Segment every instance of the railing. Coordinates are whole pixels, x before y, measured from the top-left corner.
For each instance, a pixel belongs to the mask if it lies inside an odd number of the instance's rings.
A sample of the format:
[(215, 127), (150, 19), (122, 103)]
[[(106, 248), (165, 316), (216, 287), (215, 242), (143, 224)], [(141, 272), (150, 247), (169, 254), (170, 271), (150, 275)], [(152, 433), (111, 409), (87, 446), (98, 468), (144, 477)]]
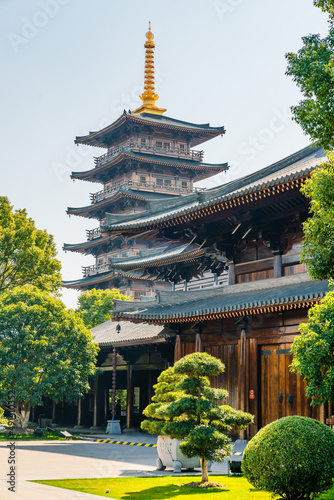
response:
[(101, 233), (100, 228), (96, 228), (91, 230), (86, 230), (86, 235), (88, 240), (91, 240), (96, 239), (101, 237)]
[(183, 195), (205, 190), (205, 188), (186, 188), (164, 185), (159, 184), (155, 183), (143, 182), (137, 182), (129, 180), (125, 182), (109, 186), (108, 185), (105, 189), (95, 193), (90, 193), (91, 203), (94, 204), (110, 197), (114, 195), (118, 191), (122, 189), (130, 189), (147, 191), (151, 192), (168, 193)]
[(109, 255), (103, 263), (99, 264), (95, 264), (90, 266), (82, 267), (83, 276), (86, 277), (91, 276), (108, 271), (110, 270), (110, 266), (109, 261), (110, 257), (136, 257), (140, 254), (131, 248), (129, 249), (117, 252), (114, 254)]
[(85, 278), (91, 276), (98, 274), (103, 273), (110, 270), (110, 266), (106, 263), (103, 263), (103, 264), (87, 266), (82, 268), (83, 275)]
[(129, 141), (117, 147), (112, 148), (108, 152), (101, 156), (94, 158), (95, 167), (99, 167), (109, 162), (117, 155), (122, 152), (126, 152), (130, 151), (158, 155), (165, 155), (199, 162), (203, 162), (204, 151), (190, 150), (181, 148), (177, 145), (163, 146), (159, 147), (151, 145), (144, 145), (136, 141)]

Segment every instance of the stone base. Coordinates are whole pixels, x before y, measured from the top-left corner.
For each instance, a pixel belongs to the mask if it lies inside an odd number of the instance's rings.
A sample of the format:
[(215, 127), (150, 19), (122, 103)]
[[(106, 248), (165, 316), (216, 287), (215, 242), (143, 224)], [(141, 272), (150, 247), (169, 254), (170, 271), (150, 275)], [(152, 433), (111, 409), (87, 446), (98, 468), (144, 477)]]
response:
[(120, 425), (120, 420), (107, 420), (107, 424), (106, 433), (109, 434), (115, 434), (117, 435), (122, 433)]
[(91, 426), (89, 429), (92, 431), (101, 431), (101, 427), (99, 426)]
[(82, 429), (86, 426), (80, 425), (76, 425), (72, 428), (77, 429)]

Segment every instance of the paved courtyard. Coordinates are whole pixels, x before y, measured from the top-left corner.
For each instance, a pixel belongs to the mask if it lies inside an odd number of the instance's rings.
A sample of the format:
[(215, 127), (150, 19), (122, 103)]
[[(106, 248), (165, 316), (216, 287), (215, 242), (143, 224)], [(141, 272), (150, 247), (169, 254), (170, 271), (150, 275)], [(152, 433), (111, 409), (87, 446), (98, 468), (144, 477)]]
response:
[[(7, 474), (11, 471), (8, 462), (9, 453), (8, 442), (0, 442), (0, 500), (32, 500), (55, 500), (53, 499), (68, 500), (72, 499), (81, 500), (96, 500), (96, 495), (91, 495), (30, 483), (30, 480), (77, 478), (92, 478), (161, 475), (173, 474), (172, 469), (163, 472), (156, 471), (157, 449), (152, 447), (144, 447), (85, 441), (18, 441), (16, 445), (15, 453), (16, 463), (15, 493), (8, 491)], [(156, 437), (140, 433), (130, 433), (119, 436), (101, 435), (96, 437), (143, 443), (156, 443)], [(227, 473), (227, 468), (226, 464), (213, 464), (212, 473)]]

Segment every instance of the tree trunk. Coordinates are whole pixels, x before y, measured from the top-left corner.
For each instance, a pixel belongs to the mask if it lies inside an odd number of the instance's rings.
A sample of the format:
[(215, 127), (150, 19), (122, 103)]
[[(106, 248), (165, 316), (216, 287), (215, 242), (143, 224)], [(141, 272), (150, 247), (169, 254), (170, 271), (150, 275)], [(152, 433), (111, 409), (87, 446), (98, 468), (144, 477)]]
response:
[(202, 481), (200, 482), (207, 482), (209, 481), (208, 476), (207, 464), (207, 460), (204, 458), (200, 458), (201, 465)]
[(11, 416), (10, 420), (12, 420), (14, 427), (23, 429), (23, 430), (27, 428), (29, 420), (31, 409), (31, 407), (27, 404), (20, 405), (22, 406), (16, 408), (15, 411), (11, 410)]
[(21, 408), (21, 424), (23, 429), (26, 429), (28, 425), (30, 414), (31, 409), (30, 406), (26, 405), (25, 406), (24, 408)]

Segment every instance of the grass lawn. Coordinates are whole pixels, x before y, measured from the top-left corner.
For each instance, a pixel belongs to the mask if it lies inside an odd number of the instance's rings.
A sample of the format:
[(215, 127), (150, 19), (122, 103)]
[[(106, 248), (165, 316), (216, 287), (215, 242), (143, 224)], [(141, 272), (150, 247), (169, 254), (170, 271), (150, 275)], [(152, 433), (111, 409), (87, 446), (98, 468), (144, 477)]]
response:
[[(209, 475), (209, 480), (221, 483), (227, 486), (224, 489), (216, 488), (205, 489), (182, 486), (192, 481), (200, 481), (200, 476), (183, 476), (149, 477), (108, 478), (100, 479), (79, 479), (36, 481), (35, 482), (52, 486), (88, 493), (121, 500), (165, 500), (169, 499), (184, 500), (196, 499), (209, 500), (216, 500), (220, 498), (224, 500), (267, 500), (271, 499), (271, 495), (267, 492), (259, 491), (253, 488), (243, 476), (213, 476)], [(330, 491), (320, 496), (318, 500), (334, 500), (334, 486)], [(108, 488), (109, 493), (105, 493)]]
[(59, 432), (55, 431), (53, 432), (46, 430), (43, 429), (43, 436), (41, 437), (37, 437), (33, 435), (33, 431), (30, 432), (25, 434), (19, 433), (18, 433), (11, 435), (10, 432), (1, 432), (0, 435), (0, 441), (10, 441), (33, 440), (64, 440), (67, 438), (62, 437)]

